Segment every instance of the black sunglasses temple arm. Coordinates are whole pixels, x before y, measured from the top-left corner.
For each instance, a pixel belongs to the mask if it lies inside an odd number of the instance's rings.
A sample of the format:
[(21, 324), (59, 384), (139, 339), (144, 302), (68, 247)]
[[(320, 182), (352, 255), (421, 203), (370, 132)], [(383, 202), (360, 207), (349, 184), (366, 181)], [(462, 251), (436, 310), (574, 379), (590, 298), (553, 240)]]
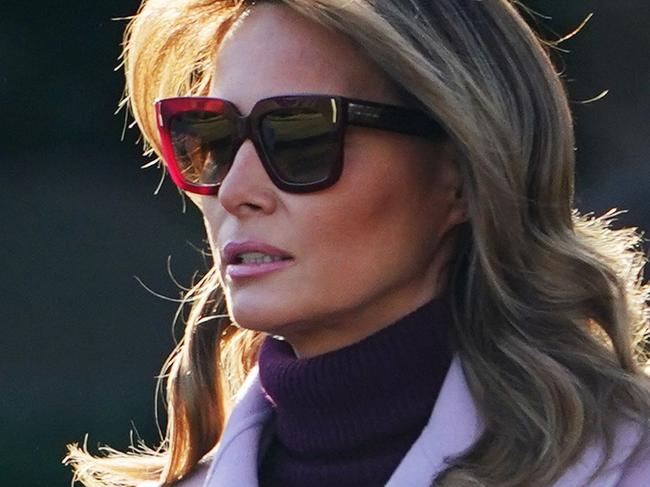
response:
[(445, 135), (445, 131), (440, 124), (424, 113), (418, 110), (404, 107), (375, 104), (360, 103), (354, 100), (349, 100), (347, 104), (347, 120), (349, 124), (371, 128), (383, 129), (405, 134), (419, 136), (441, 136)]

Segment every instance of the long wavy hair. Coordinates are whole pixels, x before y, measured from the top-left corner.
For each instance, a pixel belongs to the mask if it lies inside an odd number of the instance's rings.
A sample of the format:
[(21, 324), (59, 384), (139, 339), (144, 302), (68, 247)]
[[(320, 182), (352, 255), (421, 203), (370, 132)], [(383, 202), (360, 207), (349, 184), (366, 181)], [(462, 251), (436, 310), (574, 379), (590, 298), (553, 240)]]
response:
[[(449, 283), (453, 314), (452, 331), (468, 384), (485, 422), (485, 432), (470, 449), (457, 457), (436, 481), (440, 486), (546, 486), (561, 475), (591, 441), (602, 440), (610, 453), (618, 421), (633, 421), (647, 427), (650, 410), (650, 385), (642, 370), (647, 358), (643, 346), (649, 323), (648, 289), (640, 279), (645, 260), (640, 250), (640, 235), (633, 229), (612, 230), (613, 212), (599, 218), (579, 214), (573, 207), (574, 141), (572, 121), (563, 84), (549, 58), (549, 46), (532, 32), (514, 3), (506, 0), (406, 0), (276, 0), (280, 4), (350, 38), (420, 107), (441, 122), (456, 147), (470, 216), (461, 237)], [(95, 457), (83, 446), (71, 445), (65, 461), (73, 466), (76, 479), (88, 486), (132, 486), (149, 478), (167, 487), (190, 472), (218, 444), (234, 395), (247, 372), (256, 364), (261, 335), (231, 325), (213, 269), (185, 297), (191, 308), (184, 336), (163, 367), (168, 411), (167, 435), (155, 450), (139, 445), (126, 454), (105, 447), (107, 455)], [(261, 0), (145, 0), (126, 30), (123, 58), (127, 82), (127, 101), (151, 153), (161, 154), (152, 104), (155, 98), (207, 94), (215, 71), (215, 53), (230, 28)]]

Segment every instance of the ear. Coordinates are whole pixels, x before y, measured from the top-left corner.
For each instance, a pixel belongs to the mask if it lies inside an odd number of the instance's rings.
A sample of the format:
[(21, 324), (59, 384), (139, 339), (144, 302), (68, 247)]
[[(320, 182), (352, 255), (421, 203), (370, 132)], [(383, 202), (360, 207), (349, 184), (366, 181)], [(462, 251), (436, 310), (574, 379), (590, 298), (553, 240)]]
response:
[(463, 187), (462, 177), (459, 186), (456, 187), (449, 216), (449, 220), (450, 226), (455, 226), (468, 221), (468, 206)]
[(448, 216), (448, 227), (452, 228), (460, 224), (468, 221), (468, 207), (464, 189), (464, 182), (458, 161), (458, 153), (454, 144), (449, 139), (441, 144), (439, 155), (441, 166), (442, 184), (444, 184), (451, 198)]

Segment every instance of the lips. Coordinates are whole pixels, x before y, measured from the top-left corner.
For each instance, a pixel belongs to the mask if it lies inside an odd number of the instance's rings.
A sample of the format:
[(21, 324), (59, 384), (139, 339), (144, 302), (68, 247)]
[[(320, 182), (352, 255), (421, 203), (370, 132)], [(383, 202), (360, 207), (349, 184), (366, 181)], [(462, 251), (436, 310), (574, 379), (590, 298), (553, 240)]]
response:
[(283, 250), (262, 242), (246, 241), (244, 242), (230, 242), (224, 246), (222, 253), (222, 263), (226, 265), (240, 265), (244, 264), (244, 259), (248, 260), (247, 265), (253, 265), (250, 261), (257, 257), (262, 259), (266, 256), (270, 257), (273, 261), (281, 261), (294, 259), (292, 255)]
[(283, 250), (261, 242), (245, 241), (247, 242), (230, 242), (223, 249), (221, 253), (222, 260), (221, 261), (225, 269), (225, 275), (233, 280), (257, 277), (286, 268), (294, 264), (294, 259), (292, 255)]

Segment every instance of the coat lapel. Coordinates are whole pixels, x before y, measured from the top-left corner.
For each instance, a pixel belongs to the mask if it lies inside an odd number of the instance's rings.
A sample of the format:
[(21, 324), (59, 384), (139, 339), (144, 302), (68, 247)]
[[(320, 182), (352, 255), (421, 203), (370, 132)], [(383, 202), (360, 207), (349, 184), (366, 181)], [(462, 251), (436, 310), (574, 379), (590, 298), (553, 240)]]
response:
[(258, 480), (257, 476), (259, 447), (263, 429), (270, 419), (272, 412), (271, 404), (264, 397), (259, 379), (259, 373), (257, 365), (249, 374), (235, 401), (235, 405), (229, 418), (202, 487), (231, 487), (235, 486), (258, 487)]
[(455, 355), (444, 381), (430, 419), (420, 435), (387, 483), (387, 487), (418, 486), (430, 486), (436, 475), (446, 468), (445, 458), (455, 456), (469, 448), (480, 435), (482, 428), (479, 415), (466, 383), (459, 358)]

